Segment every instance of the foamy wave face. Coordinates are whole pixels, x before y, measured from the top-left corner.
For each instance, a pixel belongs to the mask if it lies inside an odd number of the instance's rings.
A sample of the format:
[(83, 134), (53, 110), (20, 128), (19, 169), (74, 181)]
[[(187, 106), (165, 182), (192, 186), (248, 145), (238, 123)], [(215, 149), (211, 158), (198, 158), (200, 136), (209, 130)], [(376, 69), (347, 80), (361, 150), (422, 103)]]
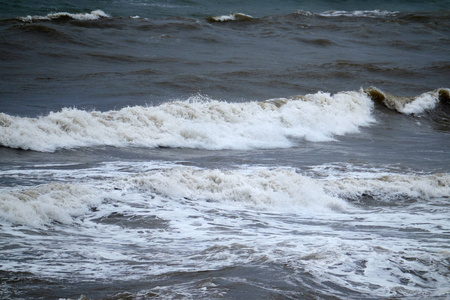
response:
[(263, 168), (259, 169), (225, 171), (217, 170), (208, 170), (183, 167), (181, 168), (173, 168), (158, 172), (128, 178), (125, 182), (127, 187), (142, 189), (173, 199), (188, 199), (227, 203), (237, 203), (244, 206), (262, 209), (274, 209), (289, 212), (310, 209), (317, 211), (343, 211), (349, 207), (348, 203), (339, 198), (326, 194), (321, 183), (308, 177), (300, 175), (293, 170), (281, 169), (272, 170)]
[(360, 126), (367, 126), (374, 122), (371, 112), (373, 104), (367, 94), (361, 92), (343, 92), (333, 95), (321, 92), (294, 99), (276, 99), (263, 102), (230, 103), (195, 97), (183, 102), (173, 102), (154, 107), (129, 107), (116, 111), (99, 112), (65, 108), (61, 111), (37, 118), (22, 118), (0, 113), (0, 145), (7, 147), (51, 152), (63, 148), (69, 148), (107, 145), (111, 146), (172, 147), (211, 149), (256, 149), (290, 147), (294, 144), (292, 138), (317, 142), (333, 140), (334, 136), (357, 132)]
[(84, 214), (89, 211), (89, 207), (100, 204), (101, 200), (95, 194), (94, 190), (86, 186), (74, 184), (68, 184), (52, 183), (19, 190), (6, 190), (0, 191), (0, 218), (4, 219), (15, 224), (23, 224), (33, 226), (38, 226), (55, 221), (66, 224), (71, 223), (74, 217)]
[(60, 12), (56, 13), (48, 14), (45, 16), (30, 16), (18, 18), (24, 22), (31, 22), (37, 20), (53, 20), (63, 18), (69, 18), (77, 20), (85, 21), (90, 20), (96, 20), (102, 18), (107, 18), (110, 16), (101, 10), (95, 10), (88, 13), (76, 13)]

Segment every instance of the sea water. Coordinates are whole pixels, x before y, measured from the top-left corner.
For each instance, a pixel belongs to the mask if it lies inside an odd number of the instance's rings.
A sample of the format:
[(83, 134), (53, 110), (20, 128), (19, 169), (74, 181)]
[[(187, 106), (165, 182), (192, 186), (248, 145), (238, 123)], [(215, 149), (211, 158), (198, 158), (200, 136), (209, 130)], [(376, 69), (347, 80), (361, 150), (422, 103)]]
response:
[(449, 115), (450, 50), (448, 1), (349, 1), (343, 2), (321, 1), (207, 1), (116, 1), (0, 1), (0, 299), (357, 299), (428, 298), (445, 299), (449, 297), (450, 222), (448, 204), (450, 194)]

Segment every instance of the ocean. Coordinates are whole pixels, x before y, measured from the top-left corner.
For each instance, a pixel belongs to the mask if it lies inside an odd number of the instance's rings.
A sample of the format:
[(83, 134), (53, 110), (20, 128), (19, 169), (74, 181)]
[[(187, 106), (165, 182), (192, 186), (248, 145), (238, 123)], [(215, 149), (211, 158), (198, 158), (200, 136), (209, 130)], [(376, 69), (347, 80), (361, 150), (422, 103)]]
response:
[(0, 0), (0, 299), (426, 299), (449, 299), (450, 291), (450, 1), (310, 1), (306, 0), (264, 1), (131, 0), (97, 1), (12, 1)]

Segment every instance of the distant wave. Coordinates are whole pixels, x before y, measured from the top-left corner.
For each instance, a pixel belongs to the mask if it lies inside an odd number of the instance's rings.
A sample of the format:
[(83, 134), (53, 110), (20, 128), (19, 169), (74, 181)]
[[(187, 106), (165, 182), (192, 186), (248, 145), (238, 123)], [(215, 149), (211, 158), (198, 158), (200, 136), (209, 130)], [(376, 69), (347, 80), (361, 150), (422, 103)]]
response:
[(298, 10), (292, 15), (308, 17), (333, 18), (368, 18), (372, 19), (375, 18), (386, 19), (399, 20), (403, 22), (429, 22), (438, 23), (434, 25), (436, 25), (442, 22), (446, 24), (450, 14), (450, 10), (443, 10), (427, 12), (420, 11), (416, 12), (407, 12), (393, 11), (381, 10), (375, 9), (377, 10), (366, 10), (344, 11), (333, 10), (321, 12), (320, 13), (301, 10)]
[(207, 18), (208, 21), (213, 22), (221, 22), (240, 21), (247, 21), (255, 19), (251, 16), (246, 14), (240, 13), (233, 13), (233, 14), (217, 16), (211, 16)]
[(374, 18), (379, 17), (394, 16), (398, 14), (399, 12), (392, 11), (378, 10), (365, 10), (361, 11), (329, 11), (317, 14), (320, 16), (325, 17), (343, 17), (341, 16), (350, 17), (365, 17)]
[(363, 90), (351, 92), (341, 92), (333, 95), (321, 92), (292, 98), (274, 99), (262, 102), (228, 103), (195, 96), (187, 101), (170, 102), (154, 107), (135, 106), (106, 112), (86, 111), (74, 108), (65, 108), (59, 112), (53, 112), (48, 115), (35, 118), (22, 118), (0, 113), (0, 145), (12, 148), (51, 152), (60, 149), (94, 146), (107, 146), (173, 147), (211, 149), (245, 149), (286, 148), (294, 145), (292, 139), (302, 139), (314, 142), (331, 141), (335, 136), (358, 132), (360, 126), (367, 126), (375, 122), (372, 113), (373, 102)]
[(321, 12), (314, 12), (302, 10), (298, 10), (291, 14), (280, 16), (271, 15), (260, 18), (256, 18), (246, 14), (240, 13), (235, 13), (224, 15), (211, 16), (206, 19), (210, 22), (234, 22), (254, 20), (258, 20), (262, 21), (266, 20), (272, 22), (274, 17), (283, 19), (283, 18), (294, 15), (301, 16), (310, 17), (333, 18), (343, 17), (352, 18), (389, 18), (400, 19), (406, 21), (412, 21), (437, 20), (443, 18), (448, 18), (448, 11), (426, 12), (407, 12), (391, 11), (375, 9), (376, 10), (357, 10), (351, 11), (337, 10), (333, 10)]
[(36, 20), (54, 20), (66, 18), (77, 20), (85, 21), (88, 20), (96, 20), (102, 18), (107, 18), (110, 16), (101, 10), (95, 10), (88, 13), (76, 13), (60, 12), (48, 14), (44, 16), (32, 16), (20, 17), (19, 19), (23, 21), (24, 22), (32, 22)]
[[(379, 10), (352, 11), (328, 11), (320, 13), (315, 13), (308, 11), (298, 10), (294, 13), (297, 15), (316, 17), (362, 17), (375, 18), (393, 16), (398, 16), (399, 12)], [(233, 14), (225, 15), (211, 16), (206, 19), (210, 22), (235, 22), (244, 21), (255, 20), (257, 19), (247, 14), (239, 13), (231, 13)], [(272, 15), (267, 17), (273, 17)], [(285, 17), (284, 15), (280, 17)], [(265, 18), (260, 19), (264, 20)]]
[[(446, 10), (442, 11), (428, 12), (404, 12), (380, 10), (367, 10), (341, 11), (335, 10), (320, 12), (314, 12), (302, 10), (297, 10), (285, 15), (269, 15), (260, 17), (256, 17), (243, 13), (239, 12), (221, 15), (214, 15), (206, 17), (206, 21), (213, 23), (238, 22), (252, 21), (257, 20), (263, 22), (272, 22), (275, 20), (291, 19), (291, 17), (297, 17), (301, 16), (315, 18), (337, 18), (341, 17), (350, 18), (386, 18), (397, 19), (406, 22), (435, 22), (439, 23), (448, 19), (450, 12)], [(96, 20), (104, 18), (111, 18), (113, 21), (118, 20), (123, 21), (123, 18), (134, 19), (140, 19), (150, 21), (147, 17), (135, 14), (117, 17), (112, 17), (103, 10), (98, 9), (90, 12), (77, 13), (61, 12), (50, 13), (46, 15), (29, 15), (15, 18), (23, 22), (60, 20), (67, 19), (83, 21)], [(165, 17), (169, 20), (174, 18), (179, 21), (176, 17)], [(195, 19), (185, 18), (185, 20), (198, 21)]]

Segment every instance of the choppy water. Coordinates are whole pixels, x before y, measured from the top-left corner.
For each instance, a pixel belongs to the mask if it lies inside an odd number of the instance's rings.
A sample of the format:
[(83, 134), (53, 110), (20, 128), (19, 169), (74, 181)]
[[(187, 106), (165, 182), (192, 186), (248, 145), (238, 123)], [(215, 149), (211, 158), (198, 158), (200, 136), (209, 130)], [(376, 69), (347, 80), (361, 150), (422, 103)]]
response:
[(25, 1), (0, 1), (0, 298), (29, 299), (126, 299), (339, 299), (446, 298), (450, 296), (450, 238), (449, 74), (449, 1), (342, 2), (318, 1), (255, 2), (139, 1), (107, 1)]

